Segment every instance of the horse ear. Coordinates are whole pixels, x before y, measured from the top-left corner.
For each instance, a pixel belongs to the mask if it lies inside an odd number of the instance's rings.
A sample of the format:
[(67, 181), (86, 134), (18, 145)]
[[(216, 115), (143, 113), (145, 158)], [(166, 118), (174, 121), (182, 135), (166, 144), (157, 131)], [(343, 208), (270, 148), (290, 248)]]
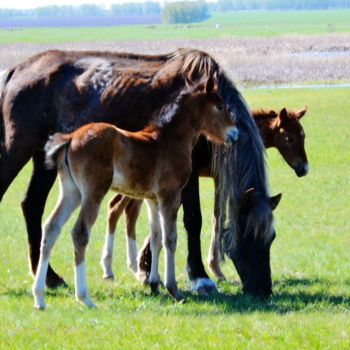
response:
[(206, 93), (210, 93), (217, 89), (217, 87), (216, 80), (212, 77), (211, 77), (206, 81), (205, 88)]
[(274, 110), (270, 110), (269, 112), (269, 116), (270, 118), (274, 118), (278, 117), (278, 115)]
[(278, 194), (274, 196), (270, 197), (270, 204), (273, 211), (278, 205), (281, 199), (282, 195), (282, 193), (281, 193), (279, 194)]
[(304, 106), (303, 108), (298, 111), (297, 110), (296, 116), (298, 119), (302, 118), (305, 114), (308, 108), (308, 106)]
[(286, 109), (287, 108), (283, 108), (279, 113), (279, 114), (281, 121), (284, 120), (286, 120), (288, 117), (288, 113)]

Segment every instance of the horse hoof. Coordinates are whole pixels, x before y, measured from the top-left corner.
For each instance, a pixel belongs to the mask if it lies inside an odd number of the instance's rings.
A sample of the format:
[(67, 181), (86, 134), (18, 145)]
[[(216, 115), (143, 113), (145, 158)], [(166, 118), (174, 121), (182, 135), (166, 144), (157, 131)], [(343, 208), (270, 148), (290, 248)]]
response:
[(97, 306), (93, 303), (89, 297), (85, 297), (84, 299), (79, 297), (76, 297), (77, 301), (81, 303), (87, 307), (90, 308), (97, 308)]
[(68, 284), (65, 282), (63, 278), (59, 276), (51, 277), (48, 276), (46, 280), (46, 284), (48, 288), (53, 289), (57, 289), (55, 288), (61, 287), (68, 288)]
[(46, 307), (45, 303), (35, 303), (34, 306), (35, 309), (40, 310), (45, 310)]
[(198, 294), (202, 296), (206, 296), (210, 295), (208, 293), (204, 287), (200, 287), (197, 291)]
[(158, 282), (152, 283), (154, 282), (150, 283), (149, 284), (151, 289), (151, 293), (156, 295), (159, 294), (158, 286), (159, 284)]
[(194, 291), (201, 295), (207, 295), (213, 293), (218, 293), (218, 290), (215, 282), (208, 278), (199, 278), (191, 282), (193, 292)]
[(179, 292), (177, 288), (171, 287), (166, 287), (167, 290), (173, 299), (174, 299), (178, 302), (179, 302), (183, 303), (185, 299), (181, 293)]
[(149, 284), (148, 277), (148, 273), (146, 273), (146, 272), (142, 270), (138, 270), (136, 274), (135, 275), (137, 279), (138, 280), (140, 281), (142, 285), (147, 285)]
[(104, 274), (103, 279), (109, 281), (107, 280), (111, 281), (115, 281), (115, 279), (114, 274), (110, 275), (105, 275)]

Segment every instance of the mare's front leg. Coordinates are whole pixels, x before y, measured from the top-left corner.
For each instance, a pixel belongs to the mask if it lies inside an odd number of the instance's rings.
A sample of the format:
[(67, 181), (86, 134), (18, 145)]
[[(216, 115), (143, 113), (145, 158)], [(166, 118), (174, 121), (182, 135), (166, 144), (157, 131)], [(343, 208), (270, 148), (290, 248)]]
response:
[(199, 181), (197, 172), (193, 171), (187, 184), (182, 191), (182, 202), (184, 214), (184, 225), (187, 233), (188, 241), (188, 247), (187, 270), (191, 286), (193, 290), (201, 294), (205, 295), (212, 292), (217, 292), (216, 283), (210, 279), (205, 271), (202, 259), (200, 238), (202, 221), (199, 193)]
[(214, 178), (215, 184), (215, 193), (214, 208), (213, 225), (213, 229), (208, 258), (208, 267), (215, 276), (220, 280), (226, 280), (226, 279), (220, 267), (220, 257), (219, 248), (220, 242), (219, 223), (220, 217), (219, 206), (220, 198), (218, 188), (218, 180)]
[[(160, 199), (159, 204), (160, 221), (161, 225), (163, 245), (165, 250), (165, 279), (164, 277), (165, 286), (171, 296), (177, 301), (183, 300), (184, 298), (180, 293), (177, 286), (175, 271), (175, 256), (177, 240), (177, 233), (176, 224), (177, 214), (180, 204), (181, 195), (176, 193), (171, 193), (164, 198)], [(152, 261), (151, 276), (155, 260), (152, 253)]]
[[(22, 202), (22, 209), (25, 220), (28, 237), (30, 261), (33, 275), (37, 274), (36, 273), (40, 252), (40, 244), (42, 235), (41, 224), (46, 201), (49, 193), (54, 183), (57, 174), (56, 169), (48, 169), (45, 165), (45, 152), (41, 150), (35, 153), (33, 157), (33, 169), (31, 179), (25, 196)], [(53, 288), (66, 283), (64, 281), (60, 276), (55, 273), (53, 269), (49, 265), (46, 280), (47, 286)]]
[(114, 279), (114, 275), (112, 270), (113, 254), (113, 250), (116, 227), (119, 219), (125, 209), (129, 203), (131, 199), (120, 194), (116, 194), (109, 202), (108, 207), (108, 214), (106, 235), (105, 242), (101, 259), (101, 265), (103, 269), (103, 279)]

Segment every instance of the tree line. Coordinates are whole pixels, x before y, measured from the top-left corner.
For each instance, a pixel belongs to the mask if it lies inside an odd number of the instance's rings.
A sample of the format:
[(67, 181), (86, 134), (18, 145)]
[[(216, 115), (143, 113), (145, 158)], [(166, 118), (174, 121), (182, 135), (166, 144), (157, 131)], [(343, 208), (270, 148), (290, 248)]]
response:
[(317, 10), (321, 9), (342, 8), (350, 8), (350, 0), (281, 0), (217, 0), (219, 1), (210, 4), (210, 10), (215, 11), (224, 12), (228, 11), (251, 10)]
[(86, 3), (78, 6), (65, 6), (53, 5), (41, 7), (29, 10), (5, 9), (0, 9), (0, 18), (21, 17), (54, 17), (77, 16), (99, 16), (110, 15), (121, 16), (144, 15), (158, 15), (162, 14), (162, 18), (165, 23), (184, 23), (200, 21), (208, 17), (210, 12), (218, 11), (219, 12), (249, 10), (304, 10), (319, 9), (342, 8), (350, 8), (350, 0), (249, 0), (219, 0), (216, 2), (205, 2), (205, 0), (187, 1), (181, 0), (181, 1), (165, 3), (162, 8), (159, 2), (155, 1), (116, 3), (111, 5), (110, 10), (100, 5)]
[(139, 3), (129, 2), (131, 3), (112, 4), (110, 9), (106, 9), (105, 6), (87, 3), (78, 6), (60, 5), (52, 5), (34, 8), (34, 9), (23, 10), (13, 9), (0, 9), (0, 18), (21, 17), (57, 17), (80, 16), (98, 16), (113, 15), (117, 16), (142, 15), (152, 15), (156, 14), (160, 15), (161, 9), (159, 2), (153, 1), (148, 1)]

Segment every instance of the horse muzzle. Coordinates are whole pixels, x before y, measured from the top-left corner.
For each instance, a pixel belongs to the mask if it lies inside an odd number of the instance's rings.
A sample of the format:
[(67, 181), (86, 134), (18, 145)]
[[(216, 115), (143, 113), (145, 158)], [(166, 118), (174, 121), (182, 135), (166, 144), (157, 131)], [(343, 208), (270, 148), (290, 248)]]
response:
[(231, 145), (235, 143), (238, 139), (239, 133), (238, 129), (235, 127), (231, 127), (228, 132), (225, 140), (225, 144), (227, 145)]
[(294, 168), (295, 172), (298, 177), (306, 176), (309, 170), (309, 164), (307, 163), (298, 163)]

